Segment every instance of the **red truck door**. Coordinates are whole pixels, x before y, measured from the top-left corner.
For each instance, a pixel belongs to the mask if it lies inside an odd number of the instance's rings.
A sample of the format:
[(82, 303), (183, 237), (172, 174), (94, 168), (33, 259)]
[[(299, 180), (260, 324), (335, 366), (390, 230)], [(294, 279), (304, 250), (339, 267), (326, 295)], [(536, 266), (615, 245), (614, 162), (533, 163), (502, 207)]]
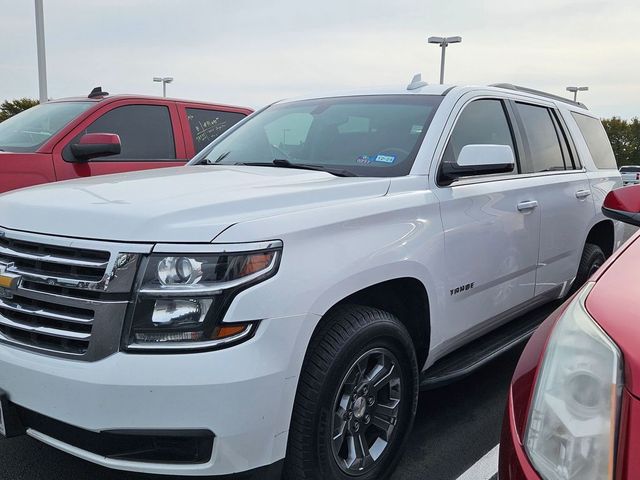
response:
[[(57, 179), (64, 180), (82, 177), (183, 165), (189, 158), (185, 149), (184, 141), (176, 104), (170, 101), (146, 99), (120, 100), (106, 105), (89, 116), (60, 141), (53, 149), (53, 156)], [(121, 154), (96, 158), (86, 161), (75, 159), (70, 146), (78, 142), (83, 135), (88, 133), (109, 133), (119, 135), (121, 142)]]

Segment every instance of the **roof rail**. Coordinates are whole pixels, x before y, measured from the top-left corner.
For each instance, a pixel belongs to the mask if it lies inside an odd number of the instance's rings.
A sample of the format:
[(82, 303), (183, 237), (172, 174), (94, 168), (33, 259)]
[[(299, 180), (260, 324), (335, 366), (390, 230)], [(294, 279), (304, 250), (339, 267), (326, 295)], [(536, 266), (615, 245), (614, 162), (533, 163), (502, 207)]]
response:
[(529, 93), (541, 96), (557, 101), (559, 101), (575, 106), (585, 109), (588, 109), (584, 103), (578, 102), (574, 102), (573, 100), (557, 95), (533, 89), (527, 87), (519, 86), (508, 83), (496, 83), (489, 86), (500, 88), (517, 91), (525, 93)]

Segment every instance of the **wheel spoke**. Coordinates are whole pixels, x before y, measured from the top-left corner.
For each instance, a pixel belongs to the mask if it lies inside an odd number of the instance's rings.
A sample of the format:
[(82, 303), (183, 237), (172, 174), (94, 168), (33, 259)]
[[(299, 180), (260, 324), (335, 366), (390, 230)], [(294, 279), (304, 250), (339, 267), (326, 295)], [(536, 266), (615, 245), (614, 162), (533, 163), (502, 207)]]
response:
[(400, 401), (392, 399), (386, 404), (382, 403), (378, 403), (375, 410), (376, 415), (383, 415), (387, 417), (394, 418), (398, 417), (399, 407)]
[(372, 389), (377, 392), (389, 384), (393, 379), (397, 377), (394, 365), (390, 365), (388, 368), (384, 368), (371, 380)]
[(347, 422), (343, 421), (339, 427), (336, 432), (335, 430), (333, 436), (332, 442), (333, 440), (333, 446), (336, 452), (340, 452), (344, 443), (346, 435), (347, 429)]
[(383, 432), (382, 438), (388, 442), (393, 431), (394, 427), (390, 420), (377, 415), (372, 418), (372, 425), (376, 427)]
[(349, 436), (348, 443), (349, 456), (347, 460), (347, 465), (352, 469), (361, 470), (365, 468), (373, 462), (366, 439), (362, 433)]

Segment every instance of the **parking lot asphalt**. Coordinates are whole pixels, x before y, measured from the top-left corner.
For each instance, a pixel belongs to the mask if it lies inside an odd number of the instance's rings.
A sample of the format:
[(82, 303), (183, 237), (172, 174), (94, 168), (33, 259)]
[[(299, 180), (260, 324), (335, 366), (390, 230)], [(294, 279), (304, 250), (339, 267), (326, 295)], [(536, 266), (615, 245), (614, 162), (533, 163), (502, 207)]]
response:
[[(421, 394), (416, 421), (407, 449), (392, 480), (495, 480), (496, 449), (499, 439), (509, 382), (523, 347), (519, 346), (494, 360), (468, 377), (448, 386)], [(0, 480), (50, 480), (55, 479), (96, 480), (170, 480), (166, 478), (112, 471), (91, 464), (56, 450), (27, 437), (9, 440), (0, 440)], [(637, 230), (633, 227), (626, 227), (625, 240)], [(487, 465), (493, 472), (485, 473)]]

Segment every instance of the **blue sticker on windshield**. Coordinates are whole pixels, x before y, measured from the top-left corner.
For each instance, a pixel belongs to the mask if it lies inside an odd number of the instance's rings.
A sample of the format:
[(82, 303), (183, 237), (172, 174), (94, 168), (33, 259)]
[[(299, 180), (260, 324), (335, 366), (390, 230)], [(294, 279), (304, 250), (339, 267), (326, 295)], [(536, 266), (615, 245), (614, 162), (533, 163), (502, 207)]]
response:
[(386, 155), (380, 154), (374, 157), (373, 159), (374, 161), (384, 163), (391, 164), (395, 163), (397, 157), (394, 155)]

